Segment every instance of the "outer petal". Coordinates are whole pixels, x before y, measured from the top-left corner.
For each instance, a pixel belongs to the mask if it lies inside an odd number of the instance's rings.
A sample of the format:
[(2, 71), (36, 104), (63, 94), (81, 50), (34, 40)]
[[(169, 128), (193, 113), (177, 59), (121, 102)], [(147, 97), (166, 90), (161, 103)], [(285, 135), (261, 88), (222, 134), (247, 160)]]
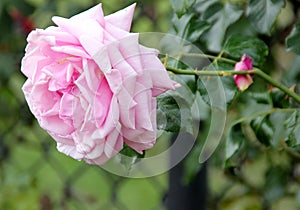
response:
[(71, 134), (74, 130), (72, 127), (65, 123), (64, 122), (64, 121), (57, 116), (52, 116), (48, 117), (38, 118), (40, 126), (49, 132), (55, 133), (60, 135), (65, 136)]
[(123, 9), (107, 16), (105, 17), (105, 21), (119, 28), (129, 32), (131, 25), (134, 12), (134, 10), (136, 5), (135, 3)]
[(153, 96), (156, 96), (166, 91), (167, 90), (171, 89), (175, 90), (174, 89), (179, 86), (171, 80), (164, 66), (161, 62), (157, 57), (158, 51), (157, 51), (153, 49), (140, 46), (142, 63), (144, 70), (145, 71), (149, 72), (150, 77), (153, 84)]
[(79, 45), (79, 43), (77, 39), (69, 33), (66, 32), (61, 30), (59, 27), (51, 26), (43, 30), (38, 30), (40, 36), (48, 37), (49, 40), (53, 40), (52, 45), (59, 44), (57, 45), (61, 45), (61, 43), (68, 44)]
[(60, 143), (58, 141), (57, 146), (58, 151), (59, 151), (75, 159), (80, 160), (82, 159), (84, 155), (78, 152), (76, 149), (75, 145), (71, 145)]
[(63, 45), (65, 46), (55, 46), (51, 47), (52, 50), (56, 52), (59, 52), (71, 55), (72, 56), (76, 56), (84, 58), (90, 58), (90, 56), (85, 52), (81, 46), (67, 45)]
[(79, 39), (81, 44), (87, 53), (92, 57), (99, 52), (104, 45), (103, 43), (96, 39), (87, 35), (82, 35)]
[(77, 19), (68, 19), (60, 17), (54, 17), (53, 16), (52, 21), (56, 24), (63, 30), (71, 34), (79, 40), (82, 35), (86, 35), (91, 37), (101, 42), (103, 41), (103, 28), (95, 20), (91, 19), (75, 20)]
[(123, 138), (121, 134), (120, 135), (120, 130), (116, 129), (114, 129), (107, 137), (105, 142), (105, 146), (104, 150), (105, 154), (107, 157), (111, 157), (118, 153), (123, 147)]
[(253, 83), (252, 77), (249, 75), (234, 75), (234, 80), (239, 90), (244, 91)]
[[(253, 82), (252, 77), (249, 75), (234, 75), (234, 80), (239, 90), (243, 91), (247, 89)], [(240, 71), (251, 70), (253, 69), (252, 62), (252, 58), (244, 54), (241, 59), (241, 61), (235, 64), (235, 66), (234, 70), (236, 71)]]
[(97, 20), (99, 24), (103, 26), (104, 22), (104, 17), (102, 8), (102, 4), (101, 3), (87, 10), (72, 17), (69, 19), (72, 19), (76, 21), (79, 20), (90, 19)]
[(95, 120), (96, 120), (97, 127), (101, 127), (106, 120), (108, 115), (111, 101), (112, 97), (112, 93), (105, 78), (104, 78), (99, 85), (96, 95), (95, 95), (93, 107)]

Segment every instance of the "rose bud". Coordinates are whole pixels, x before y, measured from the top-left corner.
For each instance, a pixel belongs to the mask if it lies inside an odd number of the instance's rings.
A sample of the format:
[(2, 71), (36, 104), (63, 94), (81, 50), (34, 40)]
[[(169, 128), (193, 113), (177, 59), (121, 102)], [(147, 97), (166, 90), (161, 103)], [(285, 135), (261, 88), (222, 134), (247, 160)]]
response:
[[(239, 90), (243, 91), (245, 90), (253, 83), (252, 76), (251, 76), (248, 74), (244, 75), (234, 75), (234, 80)], [(240, 71), (251, 70), (253, 69), (252, 62), (252, 58), (244, 54), (241, 59), (241, 61), (235, 64), (235, 66), (234, 70), (236, 71)]]

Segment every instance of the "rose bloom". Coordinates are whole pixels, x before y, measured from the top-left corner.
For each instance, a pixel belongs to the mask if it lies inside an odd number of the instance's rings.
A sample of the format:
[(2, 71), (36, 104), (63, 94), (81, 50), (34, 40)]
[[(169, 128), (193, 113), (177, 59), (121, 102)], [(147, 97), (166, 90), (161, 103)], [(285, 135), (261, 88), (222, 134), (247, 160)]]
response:
[[(239, 90), (243, 91), (247, 89), (253, 82), (252, 75), (251, 77), (248, 73), (247, 75), (234, 75), (234, 80)], [(250, 57), (245, 54), (244, 54), (241, 59), (241, 61), (236, 63), (234, 69), (236, 71), (240, 71), (251, 70), (253, 69), (252, 62), (253, 62), (251, 57)]]
[(157, 56), (159, 51), (138, 44), (138, 34), (129, 32), (135, 6), (135, 4), (105, 17), (100, 4), (69, 19), (58, 17), (53, 17), (53, 22), (58, 26), (51, 26), (45, 29), (37, 29), (31, 32), (27, 39), (28, 43), (22, 63), (21, 70), (28, 78), (22, 89), (30, 109), (37, 119), (41, 127), (47, 131), (57, 143), (57, 150), (78, 160), (84, 160), (88, 163), (100, 165), (106, 162), (121, 150), (125, 143), (139, 153), (152, 147), (156, 140), (156, 96), (170, 89), (175, 89), (178, 85), (170, 79), (167, 72)]

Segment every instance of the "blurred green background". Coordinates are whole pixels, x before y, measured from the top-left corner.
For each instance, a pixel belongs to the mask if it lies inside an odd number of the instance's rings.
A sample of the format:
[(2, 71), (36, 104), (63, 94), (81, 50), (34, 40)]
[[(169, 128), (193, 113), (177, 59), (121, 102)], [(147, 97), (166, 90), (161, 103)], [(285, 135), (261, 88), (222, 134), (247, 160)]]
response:
[[(107, 172), (98, 166), (91, 166), (68, 157), (58, 152), (54, 141), (41, 129), (28, 109), (21, 90), (25, 78), (20, 72), (20, 62), (23, 55), (28, 32), (35, 28), (44, 28), (52, 24), (51, 17), (55, 15), (69, 17), (95, 5), (101, 1), (85, 0), (0, 0), (0, 7), (0, 210), (31, 210), (40, 209), (44, 210), (57, 209), (77, 209), (81, 210), (98, 209), (110, 210), (117, 209), (144, 210), (163, 209), (162, 200), (167, 188), (167, 174), (147, 179), (128, 179), (116, 176)], [(168, 17), (170, 9), (168, 1), (139, 1), (136, 9), (132, 31), (168, 31)], [(110, 14), (135, 2), (133, 1), (110, 0), (102, 0), (104, 14)]]
[[(119, 177), (109, 173), (97, 166), (91, 166), (68, 157), (58, 152), (54, 141), (41, 129), (28, 109), (21, 90), (25, 78), (20, 71), (20, 63), (26, 43), (26, 37), (29, 31), (34, 28), (44, 28), (52, 24), (51, 17), (55, 15), (69, 17), (97, 4), (101, 0), (0, 0), (0, 210), (94, 210), (112, 210), (116, 209), (125, 210), (161, 210), (166, 209), (164, 204), (169, 188), (169, 173), (163, 174), (155, 177), (143, 179), (131, 179)], [(243, 180), (239, 180), (223, 171), (222, 161), (222, 153), (217, 153), (210, 159), (208, 169), (208, 209), (241, 210), (265, 210), (261, 195), (268, 196), (273, 201), (270, 206), (272, 210), (295, 210), (299, 208), (300, 194), (299, 186), (300, 174), (299, 157), (293, 158), (283, 152), (270, 148), (263, 148), (254, 143), (249, 148), (250, 158), (244, 161), (240, 169), (245, 176)], [(137, 4), (132, 28), (132, 32), (168, 32), (172, 26), (171, 20), (173, 16), (172, 8), (168, 0), (139, 0)], [(277, 65), (289, 68), (293, 55), (284, 51), (284, 46), (276, 42), (272, 47), (272, 55)], [(110, 0), (102, 0), (104, 13), (109, 14), (131, 4), (136, 1)], [(284, 27), (295, 17), (290, 17), (292, 12), (291, 4), (288, 4), (277, 22), (277, 28)], [(192, 153), (187, 160), (187, 171), (196, 171), (200, 168), (197, 161), (198, 153)], [(230, 29), (238, 31), (243, 26), (243, 22)], [(279, 180), (272, 180), (272, 174), (278, 174)], [(222, 0), (222, 2), (239, 2), (239, 0)], [(286, 184), (288, 178), (293, 180)], [(273, 171), (267, 170), (272, 166)], [(280, 77), (280, 73), (274, 76)]]

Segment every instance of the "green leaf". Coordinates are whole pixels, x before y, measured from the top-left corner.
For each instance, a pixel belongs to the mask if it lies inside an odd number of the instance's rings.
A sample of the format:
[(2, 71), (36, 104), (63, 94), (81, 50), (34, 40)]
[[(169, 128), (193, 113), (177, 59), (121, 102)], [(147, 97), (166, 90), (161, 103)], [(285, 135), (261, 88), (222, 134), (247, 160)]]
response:
[(125, 143), (124, 146), (122, 150), (121, 149), (120, 153), (128, 157), (134, 157), (143, 158), (145, 154), (146, 153), (141, 154), (137, 152), (133, 149), (127, 145)]
[(16, 62), (13, 54), (11, 53), (0, 53), (0, 84), (8, 82), (9, 79), (14, 72), (16, 68)]
[[(229, 105), (233, 100), (237, 93), (238, 93), (236, 85), (233, 79), (233, 77), (221, 77), (221, 79), (225, 94), (226, 98), (226, 104)], [(231, 64), (223, 62), (216, 62), (212, 65), (216, 67), (216, 70), (231, 70), (234, 68), (233, 64)]]
[(241, 17), (243, 13), (243, 9), (240, 5), (236, 4), (232, 4), (228, 2), (222, 3), (219, 1), (200, 1), (197, 5), (197, 11), (201, 14), (200, 18), (204, 21), (208, 22), (211, 26), (210, 29), (205, 32), (203, 36), (203, 39), (207, 45), (207, 47), (209, 50), (217, 52), (221, 50), (222, 43), (225, 36), (227, 30), (229, 26), (236, 22)]
[(268, 116), (263, 116), (255, 119), (250, 122), (250, 125), (254, 132), (258, 140), (263, 144), (267, 146), (271, 145), (270, 144), (270, 142), (273, 137), (274, 133), (274, 129), (269, 119), (268, 120)]
[(195, 0), (170, 0), (171, 5), (173, 9), (177, 15), (179, 17), (180, 17), (194, 4)]
[(278, 166), (273, 166), (275, 167), (271, 167), (267, 172), (266, 176), (266, 180), (264, 188), (264, 192), (266, 200), (270, 202), (274, 201), (284, 195), (286, 187), (286, 185), (288, 181), (288, 179), (287, 179), (289, 171), (286, 169), (282, 167)]
[(209, 24), (205, 21), (198, 19), (193, 18), (188, 29), (188, 33), (187, 38), (188, 41), (193, 42), (197, 41), (202, 34), (207, 30), (210, 28), (210, 24)]
[(300, 145), (300, 110), (296, 111), (286, 120), (284, 124), (286, 129), (287, 129), (288, 133), (287, 140), (287, 144), (291, 147), (295, 147), (299, 145)]
[(288, 108), (290, 106), (288, 97), (286, 97), (286, 93), (283, 92), (279, 90), (275, 90), (271, 92), (271, 95), (274, 107), (279, 108)]
[(269, 91), (259, 92), (255, 92), (249, 91), (249, 96), (254, 99), (257, 103), (262, 104), (273, 104), (271, 95)]
[(226, 160), (227, 160), (233, 156), (240, 148), (243, 142), (245, 141), (245, 137), (242, 131), (242, 127), (241, 123), (234, 123), (229, 129), (229, 131), (226, 137), (225, 154)]
[[(233, 77), (220, 77), (220, 79), (222, 83), (222, 87), (224, 91), (226, 99), (226, 103), (228, 106), (232, 102), (238, 91), (237, 90)], [(231, 70), (234, 68), (233, 64), (231, 64), (223, 62), (214, 62), (208, 66), (203, 70), (205, 70), (209, 71), (210, 70)], [(197, 88), (200, 94), (205, 102), (210, 105), (210, 102), (207, 90), (200, 78), (199, 79), (197, 83)]]
[(157, 129), (166, 131), (171, 132), (185, 132), (193, 134), (193, 115), (192, 110), (192, 106), (194, 102), (194, 98), (195, 96), (190, 89), (184, 82), (183, 80), (178, 77), (174, 77), (173, 80), (177, 80), (177, 82), (180, 82), (181, 86), (180, 88), (176, 89), (176, 91), (169, 91), (157, 97)]
[[(300, 84), (300, 67), (299, 69), (300, 63), (300, 56), (298, 55), (294, 57), (294, 58), (291, 62), (291, 66), (287, 70), (282, 76), (282, 80), (285, 85), (290, 86), (297, 84)], [(300, 41), (299, 43), (299, 50), (300, 48)]]
[(186, 34), (187, 29), (189, 26), (190, 22), (194, 15), (195, 14), (185, 14), (179, 18), (175, 15), (174, 15), (172, 19), (172, 23), (177, 35), (184, 39), (185, 38), (187, 33)]
[(163, 130), (171, 132), (178, 132), (180, 129), (181, 120), (180, 109), (178, 104), (175, 99), (171, 96), (161, 96), (157, 97), (157, 105), (158, 103), (157, 112), (157, 127), (159, 130)]
[(288, 113), (280, 112), (275, 112), (270, 115), (269, 118), (270, 121), (274, 130), (273, 138), (271, 140), (271, 142), (270, 142), (273, 147), (280, 149), (282, 149), (282, 142), (284, 142), (286, 138), (287, 134), (287, 130), (285, 126), (281, 123), (283, 122), (291, 115), (288, 111)]
[(189, 14), (185, 14), (183, 15), (179, 18), (175, 15), (173, 16), (172, 23), (177, 35), (186, 40), (193, 42), (197, 41), (199, 38), (210, 26), (207, 22), (201, 20), (196, 18), (193, 12)]
[[(238, 108), (240, 116), (240, 117), (247, 118), (250, 116), (253, 116), (257, 114), (258, 113), (266, 112), (272, 109), (273, 107), (272, 103), (266, 103), (266, 100), (262, 100), (263, 97), (261, 95), (258, 99), (257, 96), (258, 93), (250, 91), (247, 91), (242, 94), (239, 95), (238, 102), (236, 105), (236, 108)], [(267, 92), (263, 92), (258, 94), (264, 94), (269, 95), (269, 93)], [(265, 98), (268, 98), (268, 96), (265, 96)], [(252, 118), (248, 120), (252, 120), (254, 118)]]
[(271, 34), (271, 30), (278, 15), (280, 11), (285, 5), (285, 0), (250, 0), (248, 5), (247, 12), (247, 16), (250, 23), (255, 29), (258, 32), (263, 34), (270, 35)]
[(298, 54), (300, 54), (300, 38), (299, 40), (300, 32), (300, 23), (299, 23), (295, 25), (293, 29), (289, 35), (286, 39), (286, 50), (288, 51), (292, 51)]
[(197, 89), (199, 92), (201, 96), (203, 101), (208, 105), (210, 106), (211, 102), (209, 96), (209, 94), (206, 87), (205, 86), (201, 78), (199, 78), (197, 82)]
[(120, 161), (121, 165), (122, 164), (129, 172), (130, 170), (134, 164), (138, 162), (141, 157), (142, 159), (145, 155), (145, 152), (142, 153), (144, 154), (141, 154), (136, 151), (127, 145), (125, 143), (124, 146), (122, 150), (120, 152), (122, 155)]
[(254, 65), (256, 65), (261, 66), (265, 61), (266, 57), (268, 54), (268, 46), (261, 40), (255, 37), (244, 36), (235, 34), (235, 35), (230, 36), (226, 41), (224, 45), (224, 51), (231, 56), (235, 58), (240, 59), (243, 54), (246, 54), (252, 58), (253, 60)]
[[(269, 110), (272, 109), (272, 105), (265, 103), (266, 101), (261, 99), (266, 97), (260, 96), (258, 100), (252, 96), (248, 91), (247, 93), (242, 95), (244, 97), (239, 97), (239, 102), (236, 107), (239, 111), (240, 118), (230, 127), (226, 136), (226, 145), (225, 149), (226, 159), (227, 160), (233, 156), (233, 155), (239, 151), (242, 144), (247, 139), (242, 129), (242, 125), (250, 125), (254, 132), (257, 138), (267, 145), (269, 145), (273, 137), (274, 133), (274, 127), (268, 117)], [(263, 101), (264, 103), (259, 103)]]

